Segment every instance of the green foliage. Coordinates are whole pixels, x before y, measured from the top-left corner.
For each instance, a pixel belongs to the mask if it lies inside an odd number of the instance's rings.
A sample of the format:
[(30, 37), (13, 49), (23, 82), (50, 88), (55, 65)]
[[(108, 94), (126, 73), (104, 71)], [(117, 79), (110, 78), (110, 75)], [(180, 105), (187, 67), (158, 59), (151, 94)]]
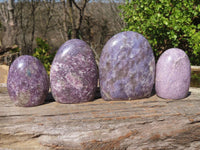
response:
[(200, 58), (199, 60), (200, 54), (200, 7), (199, 0), (180, 0), (176, 1), (172, 0), (126, 0), (125, 5), (120, 6), (122, 12), (121, 14), (126, 24), (125, 31), (129, 30), (138, 32), (142, 34), (147, 38), (150, 43), (157, 59), (161, 53), (165, 50), (169, 48), (175, 47), (180, 48), (186, 51), (190, 58), (191, 63), (195, 65), (200, 65)]
[(51, 64), (55, 55), (55, 53), (51, 53), (50, 50), (51, 52), (51, 48), (48, 44), (47, 41), (46, 41), (41, 38), (36, 38), (37, 47), (34, 49), (34, 53), (33, 56), (39, 59), (43, 64), (48, 74), (50, 73), (50, 70)]

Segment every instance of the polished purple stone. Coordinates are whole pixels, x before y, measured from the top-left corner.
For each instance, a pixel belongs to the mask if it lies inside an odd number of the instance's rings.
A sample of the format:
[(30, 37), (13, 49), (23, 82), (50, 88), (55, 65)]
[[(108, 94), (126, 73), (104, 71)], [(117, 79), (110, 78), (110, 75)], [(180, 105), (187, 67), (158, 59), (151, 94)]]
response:
[(54, 99), (58, 102), (63, 103), (77, 103), (90, 101), (94, 98), (97, 85), (98, 76), (98, 72), (96, 63), (94, 55), (91, 49), (84, 41), (76, 39), (73, 39), (68, 41), (61, 46), (58, 51), (54, 59), (51, 67), (50, 76), (51, 88)]
[(166, 50), (160, 57), (157, 63), (156, 68), (156, 79), (155, 86), (157, 95), (162, 98), (169, 99), (180, 99), (185, 98), (188, 94), (190, 84), (191, 70), (190, 63), (189, 59), (187, 55), (183, 50), (176, 48), (173, 48)]
[(149, 97), (151, 94), (154, 83), (155, 71), (155, 59), (150, 45), (148, 41), (140, 34), (136, 32), (129, 31), (127, 32), (122, 32), (117, 34), (110, 39), (106, 44), (103, 49), (100, 59), (99, 67), (100, 75), (100, 88), (103, 99), (108, 100), (128, 100)]
[(11, 64), (9, 71), (7, 82), (7, 86), (8, 92), (10, 96), (10, 99), (18, 106), (28, 107), (35, 106), (39, 105), (43, 103), (48, 93), (49, 87), (49, 81), (48, 76), (44, 67), (42, 63), (36, 58), (32, 56), (24, 55), (19, 57)]

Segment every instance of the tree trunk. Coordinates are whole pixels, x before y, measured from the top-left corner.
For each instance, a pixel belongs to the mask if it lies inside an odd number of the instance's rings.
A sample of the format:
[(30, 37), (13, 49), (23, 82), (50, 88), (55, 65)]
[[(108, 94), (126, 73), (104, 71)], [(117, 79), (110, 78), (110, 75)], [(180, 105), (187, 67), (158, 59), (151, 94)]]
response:
[(28, 54), (31, 55), (32, 55), (33, 51), (33, 45), (35, 34), (35, 27), (36, 23), (35, 16), (36, 6), (36, 2), (33, 0), (31, 0), (31, 9), (32, 23), (32, 30), (31, 34), (30, 49), (28, 50)]
[(101, 99), (97, 99), (92, 102), (77, 104), (60, 104), (56, 102), (53, 102), (51, 97), (48, 98), (45, 104), (35, 107), (26, 108), (20, 107), (16, 107), (11, 102), (7, 93), (1, 90), (0, 99), (0, 147), (3, 149), (32, 149), (51, 150), (72, 149), (95, 150), (168, 150), (181, 150), (185, 149), (190, 150), (200, 150), (200, 88), (190, 88), (190, 94), (187, 98), (180, 100), (167, 100), (159, 98), (155, 95), (146, 99), (127, 101), (105, 101)]
[(6, 20), (7, 25), (6, 26), (6, 32), (4, 36), (5, 39), (6, 37), (6, 42), (4, 39), (3, 42), (4, 47), (12, 47), (15, 43), (15, 39), (16, 37), (15, 32), (15, 28), (16, 24), (14, 16), (14, 0), (8, 0), (7, 11), (8, 9), (8, 23)]
[(65, 32), (64, 36), (63, 36), (65, 41), (68, 40), (68, 33), (67, 20), (67, 14), (69, 13), (67, 13), (65, 0), (62, 0), (63, 10), (63, 16), (62, 14), (63, 18), (63, 24), (64, 34)]
[(69, 11), (68, 10), (71, 25), (71, 38), (74, 39), (76, 38), (76, 30), (75, 21), (73, 9), (72, 0), (67, 0), (67, 7)]

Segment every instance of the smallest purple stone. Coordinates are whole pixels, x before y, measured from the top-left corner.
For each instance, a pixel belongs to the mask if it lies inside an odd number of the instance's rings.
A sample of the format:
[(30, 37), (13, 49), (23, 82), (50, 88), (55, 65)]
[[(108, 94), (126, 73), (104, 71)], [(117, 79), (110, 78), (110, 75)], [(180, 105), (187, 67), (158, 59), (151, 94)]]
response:
[(10, 98), (15, 104), (17, 106), (29, 107), (38, 105), (43, 104), (48, 93), (49, 87), (49, 81), (48, 76), (44, 67), (42, 63), (36, 58), (32, 56), (24, 55), (19, 57), (11, 64), (9, 71), (7, 82), (7, 87)]
[(184, 98), (188, 95), (190, 83), (191, 73), (190, 61), (187, 55), (183, 50), (176, 48), (172, 48), (167, 50), (160, 56), (160, 57), (157, 63), (156, 68), (156, 79), (155, 86), (157, 95), (162, 98), (169, 99), (180, 99)]

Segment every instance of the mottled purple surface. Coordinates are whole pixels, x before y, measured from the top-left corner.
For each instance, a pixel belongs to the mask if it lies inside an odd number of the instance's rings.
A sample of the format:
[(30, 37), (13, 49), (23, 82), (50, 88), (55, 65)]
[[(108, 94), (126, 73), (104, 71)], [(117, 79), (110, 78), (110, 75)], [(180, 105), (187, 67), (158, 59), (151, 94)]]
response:
[(94, 98), (97, 85), (98, 73), (97, 67), (94, 55), (91, 49), (84, 41), (76, 39), (73, 39), (68, 41), (61, 46), (58, 51), (55, 57), (51, 67), (50, 76), (51, 88), (54, 99), (58, 102), (63, 103), (77, 103), (90, 101)]
[(39, 105), (43, 103), (48, 93), (49, 87), (49, 81), (48, 76), (44, 67), (42, 63), (36, 58), (32, 56), (24, 55), (19, 57), (11, 64), (11, 65), (8, 76), (7, 82), (7, 86), (8, 92), (12, 101), (18, 106), (22, 106), (26, 107), (35, 106)]
[(189, 58), (183, 50), (176, 48), (173, 48), (166, 50), (160, 57), (157, 63), (156, 68), (156, 79), (155, 86), (157, 95), (162, 98), (169, 99), (180, 99), (185, 98), (188, 94), (190, 84), (191, 70)]
[(114, 36), (108, 41), (104, 47), (101, 55), (99, 67), (100, 75), (100, 84), (101, 94), (104, 100), (128, 100), (142, 98), (150, 96), (153, 87), (155, 74), (155, 61), (154, 57), (153, 52), (150, 45), (146, 39), (140, 34), (132, 31), (124, 32), (119, 33)]

